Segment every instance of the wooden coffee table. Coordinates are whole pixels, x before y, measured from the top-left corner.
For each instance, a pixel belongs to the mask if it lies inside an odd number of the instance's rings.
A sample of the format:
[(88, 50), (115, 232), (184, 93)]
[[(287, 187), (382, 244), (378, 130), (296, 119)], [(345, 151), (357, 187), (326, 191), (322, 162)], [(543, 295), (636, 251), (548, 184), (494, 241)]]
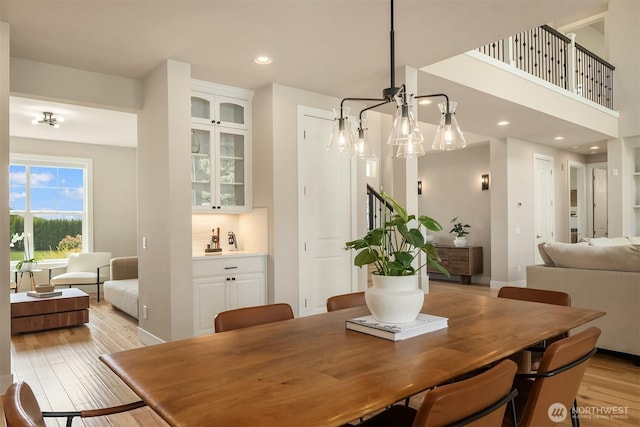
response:
[(31, 332), (83, 324), (89, 322), (89, 295), (81, 290), (74, 288), (62, 289), (62, 295), (48, 298), (29, 297), (26, 292), (10, 294), (11, 316), (11, 333)]

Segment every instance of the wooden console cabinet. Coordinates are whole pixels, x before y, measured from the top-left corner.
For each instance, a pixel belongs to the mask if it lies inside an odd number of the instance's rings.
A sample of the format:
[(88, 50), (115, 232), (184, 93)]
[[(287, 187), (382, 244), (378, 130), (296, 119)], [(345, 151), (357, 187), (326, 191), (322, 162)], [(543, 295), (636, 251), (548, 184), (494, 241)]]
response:
[[(475, 246), (465, 247), (461, 247), (438, 245), (434, 247), (436, 248), (441, 259), (441, 265), (452, 275), (460, 275), (460, 282), (464, 284), (470, 284), (472, 275), (483, 273), (483, 252), (482, 247)], [(428, 272), (438, 273), (438, 271), (428, 266)]]

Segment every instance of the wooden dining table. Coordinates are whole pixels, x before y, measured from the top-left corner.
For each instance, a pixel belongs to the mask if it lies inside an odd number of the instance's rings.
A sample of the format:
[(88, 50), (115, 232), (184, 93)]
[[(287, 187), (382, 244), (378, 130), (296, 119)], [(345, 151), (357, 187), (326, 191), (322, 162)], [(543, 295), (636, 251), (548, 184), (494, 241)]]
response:
[(426, 295), (422, 312), (449, 318), (447, 328), (396, 342), (345, 329), (345, 320), (369, 314), (367, 307), (353, 308), (172, 342), (103, 355), (99, 358), (169, 424), (176, 426), (327, 426), (343, 424), (461, 375), (489, 365), (542, 340), (572, 329), (606, 314), (600, 311), (452, 292)]

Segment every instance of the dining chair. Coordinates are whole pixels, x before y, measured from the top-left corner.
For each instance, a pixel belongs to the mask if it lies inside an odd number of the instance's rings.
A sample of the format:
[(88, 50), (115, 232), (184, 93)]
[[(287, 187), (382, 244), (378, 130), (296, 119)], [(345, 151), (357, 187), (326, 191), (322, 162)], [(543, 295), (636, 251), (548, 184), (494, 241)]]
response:
[(293, 311), (290, 305), (285, 303), (273, 304), (242, 308), (225, 311), (218, 313), (214, 320), (214, 329), (216, 333), (221, 332), (244, 328), (279, 321), (293, 319), (294, 317)]
[(351, 293), (333, 296), (327, 299), (326, 305), (327, 307), (327, 311), (330, 312), (338, 310), (366, 305), (364, 292), (357, 292), (355, 293)]
[[(600, 329), (596, 327), (591, 327), (581, 332), (553, 343), (548, 347), (543, 355), (538, 371), (534, 373), (517, 374), (514, 383), (519, 393), (516, 399), (516, 411), (518, 423), (521, 427), (540, 427), (553, 426), (571, 416), (572, 426), (579, 427), (579, 421), (576, 397), (590, 358), (595, 354), (597, 341), (601, 333)], [(510, 426), (510, 420), (506, 417), (503, 425)]]
[(402, 405), (394, 405), (389, 408), (357, 425), (369, 427), (396, 426), (430, 427), (474, 425), (486, 427), (501, 426), (508, 403), (513, 407), (513, 401), (518, 392), (512, 386), (517, 366), (512, 360), (504, 360), (493, 367), (475, 376), (458, 382), (436, 387), (427, 391), (418, 410)]
[[(571, 306), (571, 298), (568, 293), (541, 289), (506, 286), (500, 289), (498, 293), (498, 298), (503, 298), (526, 301), (566, 306)], [(521, 365), (527, 365), (522, 368), (528, 371), (535, 371), (539, 365), (543, 353), (548, 345), (554, 342), (567, 337), (569, 333), (564, 333), (548, 339), (529, 347), (524, 351), (528, 352), (514, 355), (514, 360), (518, 360)]]
[(42, 412), (35, 396), (30, 386), (25, 382), (18, 382), (10, 385), (3, 397), (4, 416), (8, 427), (45, 427), (45, 422), (44, 418), (66, 418), (66, 426), (71, 427), (74, 417), (86, 418), (109, 415), (128, 411), (146, 406), (144, 402), (140, 401), (122, 405), (104, 408), (78, 411), (54, 412)]
[[(108, 252), (93, 252), (89, 253), (74, 253), (69, 255), (67, 266), (53, 267), (49, 269), (49, 283), (55, 286), (93, 285), (97, 285), (97, 301), (100, 302), (100, 285), (109, 278), (109, 265), (112, 254)], [(53, 276), (53, 271), (62, 268), (67, 269), (64, 273)]]

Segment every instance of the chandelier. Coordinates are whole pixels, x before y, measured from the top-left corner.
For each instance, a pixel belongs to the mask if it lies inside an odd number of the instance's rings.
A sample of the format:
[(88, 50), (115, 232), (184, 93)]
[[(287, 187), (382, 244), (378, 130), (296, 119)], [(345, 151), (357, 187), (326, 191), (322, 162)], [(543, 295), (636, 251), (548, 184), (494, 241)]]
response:
[(59, 124), (65, 121), (63, 117), (53, 117), (53, 113), (51, 112), (43, 112), (43, 116), (41, 119), (37, 117), (32, 120), (32, 124), (47, 124), (54, 127), (55, 128), (60, 128)]
[[(455, 117), (455, 110), (457, 103), (450, 101), (448, 96), (442, 93), (423, 95), (408, 94), (404, 84), (398, 87), (395, 84), (395, 54), (394, 31), (394, 0), (390, 0), (391, 9), (390, 52), (390, 87), (382, 90), (382, 98), (360, 98), (350, 97), (342, 99), (339, 108), (334, 108), (335, 118), (334, 126), (327, 146), (328, 150), (348, 152), (353, 156), (364, 158), (375, 156), (371, 143), (367, 136), (364, 112), (392, 102), (396, 102), (396, 111), (391, 131), (387, 143), (397, 147), (394, 153), (394, 157), (407, 158), (412, 158), (424, 155), (424, 138), (418, 126), (413, 109), (414, 101), (424, 98), (442, 97), (445, 101), (438, 105), (441, 112), (441, 118), (432, 147), (433, 150), (452, 150), (466, 147), (466, 142)], [(374, 103), (360, 111), (358, 117), (357, 141), (351, 131), (349, 119), (350, 108), (345, 106), (345, 102), (355, 101)]]

